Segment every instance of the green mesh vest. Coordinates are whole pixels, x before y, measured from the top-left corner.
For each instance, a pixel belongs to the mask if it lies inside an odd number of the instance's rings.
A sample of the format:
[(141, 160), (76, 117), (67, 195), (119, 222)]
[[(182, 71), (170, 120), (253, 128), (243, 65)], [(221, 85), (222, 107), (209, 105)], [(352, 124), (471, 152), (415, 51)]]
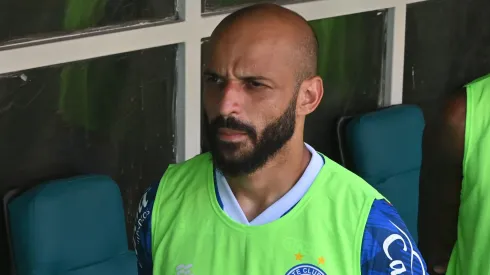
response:
[(490, 154), (490, 74), (467, 85), (467, 101), (464, 158), (463, 163), (463, 178), (458, 224), (458, 238), (451, 256), (447, 274), (484, 275), (490, 274)]
[(360, 275), (360, 263), (362, 239), (367, 220), (373, 201), (382, 197), (379, 193), (357, 176), (325, 157), (326, 162), (319, 174), (301, 201), (288, 213), (276, 221), (260, 226), (249, 226), (238, 223), (231, 219), (221, 208), (216, 197), (212, 162), (210, 154), (202, 154), (184, 163), (170, 166), (166, 171), (156, 195), (152, 216), (152, 251), (155, 275), (180, 274), (207, 275), (243, 274), (258, 275), (266, 274), (283, 275), (323, 275), (327, 274)]

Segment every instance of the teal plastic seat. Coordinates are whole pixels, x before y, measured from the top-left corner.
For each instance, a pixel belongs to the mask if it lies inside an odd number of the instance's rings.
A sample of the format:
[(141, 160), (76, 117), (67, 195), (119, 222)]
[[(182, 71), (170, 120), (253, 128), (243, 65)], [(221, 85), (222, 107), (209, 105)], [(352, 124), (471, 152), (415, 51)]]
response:
[(419, 107), (412, 105), (399, 105), (374, 112), (351, 118), (345, 124), (345, 145), (348, 149), (351, 165), (350, 169), (364, 179), (381, 193), (393, 204), (404, 221), (413, 237), (417, 241), (418, 193), (422, 151), (422, 137), (425, 124), (423, 114)]
[(128, 250), (125, 222), (122, 200), (119, 188), (113, 180), (105, 176), (82, 176), (73, 178), (53, 181), (39, 185), (23, 193), (11, 201), (8, 205), (8, 209), (10, 225), (10, 235), (16, 272), (20, 275), (37, 275), (60, 274), (83, 275), (106, 275), (110, 274), (137, 275), (137, 266), (135, 253)]

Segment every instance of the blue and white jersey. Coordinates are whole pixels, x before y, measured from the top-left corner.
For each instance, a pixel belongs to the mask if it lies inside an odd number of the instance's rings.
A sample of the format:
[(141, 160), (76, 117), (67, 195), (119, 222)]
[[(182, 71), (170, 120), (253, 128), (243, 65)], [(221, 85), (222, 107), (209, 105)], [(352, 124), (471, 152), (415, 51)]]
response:
[[(414, 241), (401, 218), (393, 206), (383, 199), (374, 201), (369, 214), (364, 233), (361, 251), (361, 267), (362, 275), (396, 275), (400, 274), (423, 275), (427, 274), (426, 266)], [(324, 158), (312, 148), (306, 144), (312, 155), (310, 162), (302, 176), (289, 192), (253, 220), (248, 221), (232, 192), (224, 176), (216, 169), (215, 174), (215, 189), (219, 204), (226, 213), (235, 221), (253, 226), (272, 222), (287, 214), (301, 199), (308, 190), (324, 164)], [(139, 275), (151, 275), (153, 267), (151, 241), (151, 214), (158, 187), (158, 183), (149, 187), (142, 199), (139, 206), (134, 232), (133, 240), (138, 259), (138, 265)]]

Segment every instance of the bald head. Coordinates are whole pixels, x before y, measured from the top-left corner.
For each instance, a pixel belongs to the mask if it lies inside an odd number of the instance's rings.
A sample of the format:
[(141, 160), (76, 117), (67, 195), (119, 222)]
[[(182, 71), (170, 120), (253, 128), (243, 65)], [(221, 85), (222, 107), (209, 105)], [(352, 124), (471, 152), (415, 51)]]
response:
[(250, 174), (255, 172), (279, 154), (283, 154), (284, 160), (290, 159), (285, 154), (296, 156), (298, 152), (305, 151), (303, 133), (305, 117), (316, 109), (323, 95), (323, 83), (321, 78), (316, 75), (317, 51), (317, 43), (314, 33), (307, 22), (299, 15), (280, 6), (269, 4), (261, 4), (248, 7), (231, 14), (222, 21), (211, 36), (210, 51), (203, 74), (203, 103), (208, 122), (206, 132), (213, 158), (219, 169), (228, 175)]
[(283, 51), (284, 57), (290, 60), (289, 64), (295, 71), (297, 85), (306, 79), (316, 75), (317, 71), (317, 65), (318, 43), (314, 32), (306, 20), (298, 14), (290, 10), (275, 4), (257, 4), (239, 10), (226, 17), (217, 27), (214, 31), (211, 37), (211, 43), (213, 44), (220, 40), (228, 38), (232, 35), (232, 40), (239, 38), (244, 39), (243, 35), (247, 36), (251, 41), (256, 41), (259, 39), (268, 39), (278, 47), (290, 48)]

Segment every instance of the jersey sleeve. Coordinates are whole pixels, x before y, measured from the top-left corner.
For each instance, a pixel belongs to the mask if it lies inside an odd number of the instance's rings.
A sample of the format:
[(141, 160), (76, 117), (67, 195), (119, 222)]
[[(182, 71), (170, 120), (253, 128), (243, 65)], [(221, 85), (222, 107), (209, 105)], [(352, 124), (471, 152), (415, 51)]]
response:
[(150, 186), (144, 193), (138, 206), (133, 236), (133, 243), (137, 257), (138, 271), (138, 275), (149, 275), (153, 274), (153, 266), (151, 240), (151, 219), (154, 201), (158, 187), (158, 183)]
[(373, 204), (367, 222), (363, 238), (361, 257), (361, 275), (381, 275), (404, 274), (424, 275), (427, 274), (426, 264), (422, 258), (417, 246), (404, 223), (394, 207), (385, 200), (376, 200)]

